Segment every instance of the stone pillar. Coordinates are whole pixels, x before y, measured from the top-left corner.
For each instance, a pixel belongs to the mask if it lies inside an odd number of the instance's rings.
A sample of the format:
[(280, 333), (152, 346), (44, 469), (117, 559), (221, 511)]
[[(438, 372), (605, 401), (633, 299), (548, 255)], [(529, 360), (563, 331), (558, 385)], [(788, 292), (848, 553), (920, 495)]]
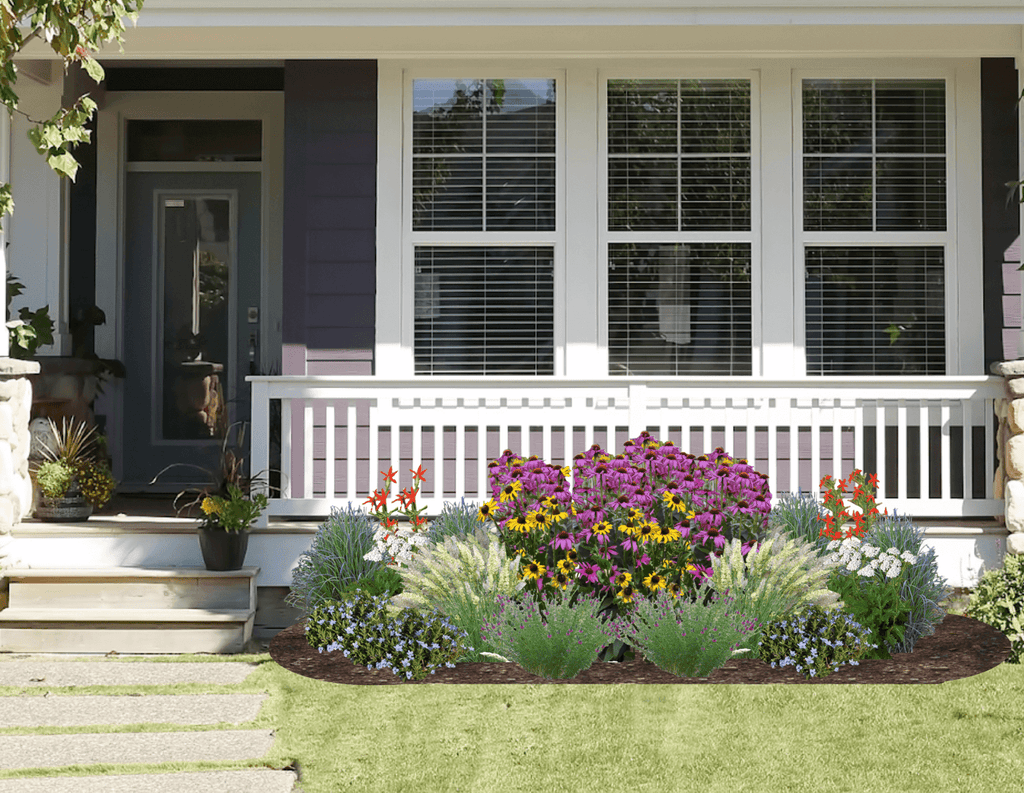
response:
[(39, 372), (39, 365), (34, 362), (0, 357), (0, 567), (9, 566), (8, 552), (13, 528), (18, 525), (31, 508), (32, 500), (32, 483), (29, 475), (28, 462), (30, 444), (29, 423), (32, 399), (32, 390), (28, 375)]
[(994, 497), (1004, 499), (1005, 524), (1009, 534), (1007, 541), (1007, 553), (1024, 554), (1024, 359), (993, 364), (991, 370), (1006, 379), (1006, 398), (997, 402), (996, 411), (999, 421), (999, 427), (997, 435), (997, 469), (993, 492)]

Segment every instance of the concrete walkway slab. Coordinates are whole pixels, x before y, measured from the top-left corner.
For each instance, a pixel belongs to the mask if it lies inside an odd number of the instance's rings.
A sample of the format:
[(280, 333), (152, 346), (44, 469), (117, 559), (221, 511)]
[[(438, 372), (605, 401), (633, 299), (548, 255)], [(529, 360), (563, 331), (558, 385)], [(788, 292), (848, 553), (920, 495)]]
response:
[(246, 769), (234, 771), (190, 772), (165, 774), (106, 776), (82, 776), (0, 780), (0, 793), (151, 793), (156, 790), (162, 793), (291, 793), (296, 781), (295, 772), (264, 769)]
[(159, 724), (209, 725), (223, 722), (237, 724), (255, 720), (266, 694), (212, 694), (206, 695), (85, 696), (18, 696), (0, 697), (0, 727), (73, 726), (102, 725)]
[(274, 738), (272, 730), (220, 730), (180, 733), (128, 733), (49, 735), (0, 735), (0, 769), (6, 770), (100, 764), (153, 764), (171, 762), (230, 761), (262, 758), (271, 748)]
[(0, 660), (0, 686), (35, 687), (170, 685), (191, 683), (210, 684), (235, 684), (241, 682), (257, 668), (247, 663), (219, 662), (206, 663), (83, 661), (61, 661), (34, 659), (30, 660)]

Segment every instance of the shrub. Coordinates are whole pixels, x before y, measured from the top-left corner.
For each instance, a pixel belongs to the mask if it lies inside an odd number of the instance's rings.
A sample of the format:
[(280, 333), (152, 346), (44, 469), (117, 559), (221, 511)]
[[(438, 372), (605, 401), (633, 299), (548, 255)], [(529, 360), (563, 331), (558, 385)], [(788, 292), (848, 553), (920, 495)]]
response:
[(1011, 640), (1011, 654), (1007, 662), (1018, 664), (1024, 659), (1024, 557), (1008, 554), (1004, 558), (1004, 568), (987, 571), (981, 579), (971, 597), (965, 614), (998, 629)]
[(473, 534), (479, 526), (478, 515), (478, 508), (473, 502), (467, 503), (464, 497), (460, 502), (445, 502), (439, 515), (432, 521), (429, 532), (430, 539), (437, 544), (443, 544), (448, 537), (464, 538)]
[(938, 574), (935, 548), (922, 548), (924, 532), (913, 524), (908, 516), (892, 514), (883, 516), (867, 534), (865, 540), (880, 548), (896, 548), (901, 554), (906, 552), (917, 557), (903, 573), (899, 594), (902, 601), (910, 606), (902, 639), (892, 647), (894, 653), (911, 653), (917, 640), (934, 633), (935, 626), (941, 622), (947, 612), (938, 604), (952, 593), (952, 589), (946, 585), (946, 580)]
[(709, 582), (717, 592), (739, 598), (743, 593), (745, 603), (757, 603), (776, 593), (777, 604), (772, 605), (774, 613), (765, 614), (762, 608), (757, 615), (764, 619), (797, 611), (810, 602), (829, 611), (840, 606), (838, 595), (827, 588), (827, 581), (834, 566), (818, 556), (814, 544), (790, 536), (781, 527), (776, 527), (762, 543), (750, 548), (743, 556), (741, 543), (735, 539), (724, 549), (722, 556), (713, 559), (713, 572)]
[(320, 526), (308, 550), (301, 555), (293, 574), (291, 590), (285, 600), (308, 615), (319, 605), (328, 600), (340, 600), (347, 590), (365, 579), (374, 577), (385, 565), (363, 558), (374, 546), (374, 531), (369, 516), (349, 506), (345, 511), (332, 507), (330, 517)]
[(624, 443), (623, 453), (613, 456), (596, 445), (574, 459), (572, 467), (558, 468), (535, 457), (526, 459), (507, 451), (489, 466), (493, 500), (484, 505), (499, 527), (499, 534), (509, 554), (521, 556), (521, 575), (532, 582), (528, 590), (536, 597), (547, 588), (563, 588), (570, 580), (603, 598), (601, 609), (608, 616), (622, 613), (634, 594), (668, 587), (674, 596), (691, 590), (711, 573), (710, 560), (734, 536), (748, 546), (763, 534), (771, 497), (765, 477), (743, 461), (730, 458), (722, 449), (696, 458), (645, 433)]
[(329, 601), (321, 604), (313, 611), (306, 625), (306, 638), (310, 645), (322, 653), (340, 651), (355, 664), (366, 664), (368, 669), (389, 669), (396, 675), (421, 680), (441, 666), (454, 667), (454, 662), (466, 652), (465, 632), (458, 629), (438, 612), (420, 613), (413, 609), (404, 609), (393, 617), (387, 611), (387, 596), (370, 596), (358, 590), (349, 598), (341, 602)]
[(773, 667), (793, 666), (806, 677), (821, 677), (838, 670), (842, 664), (858, 665), (858, 660), (871, 646), (868, 642), (868, 632), (849, 615), (841, 611), (827, 612), (817, 606), (811, 605), (803, 613), (772, 621), (763, 627), (758, 653), (759, 658)]
[(781, 528), (788, 536), (812, 545), (819, 556), (824, 556), (826, 552), (825, 547), (827, 540), (823, 538), (821, 533), (824, 516), (821, 506), (813, 494), (801, 493), (796, 494), (784, 493), (775, 498), (768, 519), (768, 529)]
[[(598, 614), (600, 600), (592, 595), (584, 595), (575, 587), (569, 586), (564, 593), (545, 593), (541, 603), (531, 598), (518, 602), (504, 596), (498, 597), (499, 606), (495, 619), (484, 623), (483, 636), (506, 659), (518, 664), (528, 672), (549, 679), (571, 679), (593, 664), (598, 657), (598, 652), (614, 638), (614, 627), (602, 622)], [(545, 614), (541, 614), (541, 605), (545, 606)]]
[(703, 603), (706, 584), (702, 584), (697, 590), (697, 599), (693, 602), (673, 598), (660, 590), (651, 598), (639, 596), (634, 600), (635, 609), (616, 623), (618, 637), (660, 668), (680, 677), (705, 677), (724, 664), (734, 655), (748, 653), (750, 648), (741, 648), (742, 642), (759, 632), (759, 624), (736, 610), (733, 598), (711, 593), (707, 603)]
[(512, 596), (521, 591), (525, 585), (518, 577), (518, 560), (509, 558), (497, 537), (478, 528), (474, 534), (461, 538), (452, 535), (439, 544), (427, 544), (400, 572), (403, 585), (403, 593), (392, 601), (395, 605), (436, 609), (450, 616), (468, 633), (470, 643), (475, 649), (467, 661), (483, 660), (479, 653), (495, 650), (481, 635), (483, 623), (494, 618), (498, 608), (497, 599), (499, 595)]

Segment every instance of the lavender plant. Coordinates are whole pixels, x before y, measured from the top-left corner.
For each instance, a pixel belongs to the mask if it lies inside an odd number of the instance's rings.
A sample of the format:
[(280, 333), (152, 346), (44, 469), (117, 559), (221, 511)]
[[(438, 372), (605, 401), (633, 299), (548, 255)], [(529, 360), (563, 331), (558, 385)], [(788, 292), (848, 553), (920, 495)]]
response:
[(826, 676), (845, 664), (856, 665), (865, 652), (874, 646), (868, 641), (869, 631), (861, 626), (854, 618), (842, 611), (827, 612), (815, 605), (810, 605), (799, 614), (772, 621), (764, 626), (757, 656), (773, 668), (791, 666), (808, 678)]
[(638, 596), (634, 601), (635, 610), (615, 622), (618, 637), (660, 668), (680, 677), (707, 677), (711, 672), (725, 664), (733, 655), (749, 653), (749, 649), (740, 646), (745, 640), (759, 632), (760, 624), (735, 610), (733, 598), (706, 592), (706, 582), (698, 587), (695, 601), (677, 600), (659, 590), (653, 597)]
[[(495, 619), (484, 623), (482, 635), (504, 659), (517, 663), (528, 672), (549, 679), (570, 679), (591, 666), (598, 657), (598, 652), (614, 638), (614, 626), (603, 622), (598, 615), (600, 600), (592, 595), (579, 597), (579, 592), (570, 585), (564, 593), (545, 593), (542, 604), (530, 597), (517, 601), (503, 595), (498, 597), (498, 611)], [(546, 615), (542, 615), (540, 605), (546, 606)]]
[(394, 618), (388, 613), (388, 596), (369, 596), (358, 590), (352, 597), (340, 602), (329, 601), (318, 606), (310, 616), (305, 629), (307, 642), (321, 653), (338, 651), (357, 664), (365, 664), (368, 669), (389, 669), (397, 676), (419, 680), (436, 671), (442, 664), (450, 668), (470, 649), (465, 643), (467, 634), (451, 623), (448, 618), (436, 611), (421, 613), (413, 609), (402, 609)]

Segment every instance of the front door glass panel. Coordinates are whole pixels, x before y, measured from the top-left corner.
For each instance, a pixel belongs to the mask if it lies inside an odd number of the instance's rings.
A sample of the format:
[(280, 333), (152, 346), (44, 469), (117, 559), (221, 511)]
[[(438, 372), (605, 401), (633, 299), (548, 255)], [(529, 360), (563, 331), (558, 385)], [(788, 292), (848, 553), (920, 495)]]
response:
[(159, 324), (156, 348), (160, 359), (158, 371), (163, 383), (154, 391), (159, 401), (160, 437), (164, 440), (193, 440), (223, 438), (229, 426), (225, 386), (231, 382), (230, 299), (235, 246), (234, 213), (230, 197), (190, 196), (161, 196), (160, 202), (160, 283), (162, 287), (162, 320)]

